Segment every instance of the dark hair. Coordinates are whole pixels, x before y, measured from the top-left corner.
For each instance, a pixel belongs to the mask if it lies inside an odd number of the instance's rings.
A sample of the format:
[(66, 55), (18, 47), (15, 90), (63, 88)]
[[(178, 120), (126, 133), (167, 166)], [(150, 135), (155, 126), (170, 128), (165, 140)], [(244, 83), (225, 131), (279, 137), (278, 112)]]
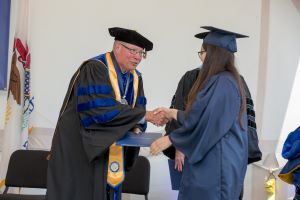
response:
[(225, 49), (212, 45), (207, 44), (203, 44), (202, 47), (206, 52), (206, 56), (199, 74), (189, 94), (185, 112), (186, 117), (190, 110), (192, 105), (195, 100), (198, 93), (203, 88), (205, 84), (208, 80), (212, 76), (222, 72), (227, 71), (231, 73), (237, 82), (241, 97), (241, 103), (239, 115), (240, 126), (244, 129), (242, 122), (242, 115), (246, 110), (246, 99), (245, 92), (242, 81), (238, 72), (234, 64), (234, 54)]

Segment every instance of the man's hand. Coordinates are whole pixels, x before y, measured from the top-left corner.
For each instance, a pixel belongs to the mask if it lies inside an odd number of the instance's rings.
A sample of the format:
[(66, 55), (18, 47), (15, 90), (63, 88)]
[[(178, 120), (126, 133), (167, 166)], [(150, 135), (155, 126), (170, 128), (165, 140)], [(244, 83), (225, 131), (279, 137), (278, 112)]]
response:
[(159, 108), (158, 108), (154, 110), (154, 114), (157, 115), (159, 114), (162, 115), (170, 121), (170, 120), (175, 119), (176, 121), (177, 117), (177, 114), (178, 110), (176, 109), (172, 109), (161, 107)]
[(165, 125), (168, 121), (168, 117), (167, 119), (163, 113), (160, 113), (154, 114), (154, 111), (146, 111), (145, 118), (146, 121), (150, 122), (155, 125), (157, 126), (161, 126)]
[(176, 149), (175, 158), (175, 169), (176, 169), (180, 172), (182, 172), (184, 163), (184, 158), (185, 158), (184, 154), (180, 151)]
[(172, 144), (168, 136), (164, 136), (160, 138), (153, 142), (150, 147), (150, 153), (153, 155), (157, 155), (162, 151), (168, 148)]

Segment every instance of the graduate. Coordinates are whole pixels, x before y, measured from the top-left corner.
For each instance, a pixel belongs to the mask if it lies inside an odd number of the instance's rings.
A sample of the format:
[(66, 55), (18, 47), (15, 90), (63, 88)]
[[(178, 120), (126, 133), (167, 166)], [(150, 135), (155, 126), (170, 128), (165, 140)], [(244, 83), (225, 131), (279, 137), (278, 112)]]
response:
[(178, 121), (181, 127), (173, 131), (168, 135), (161, 138), (152, 143), (150, 151), (155, 155), (172, 145), (185, 155), (182, 178), (178, 196), (178, 200), (198, 200), (199, 198), (207, 200), (238, 200), (241, 192), (246, 171), (248, 156), (247, 118), (246, 113), (246, 96), (242, 81), (238, 72), (234, 64), (234, 54), (237, 50), (236, 43), (236, 38), (248, 37), (247, 36), (209, 26), (205, 26), (206, 32), (200, 33), (194, 36), (204, 40), (198, 55), (203, 63), (201, 71), (196, 80), (189, 94), (185, 111), (174, 109), (160, 108), (156, 110), (156, 114), (162, 112), (170, 119), (174, 119)]
[(137, 133), (145, 130), (147, 120), (157, 125), (162, 125), (167, 122), (162, 116), (154, 115), (152, 111), (145, 111), (146, 101), (144, 94), (142, 77), (140, 72), (136, 70), (143, 57), (153, 48), (153, 43), (137, 32), (129, 29), (115, 27), (108, 30), (110, 34), (115, 40), (112, 51), (101, 54), (84, 62), (75, 73), (71, 81), (62, 106), (52, 142), (51, 153), (49, 157), (46, 199), (51, 200), (121, 200), (121, 185), (125, 177), (125, 171), (130, 170), (139, 152), (139, 148), (115, 146), (115, 142), (122, 137), (129, 131)]
[[(256, 126), (255, 117), (255, 113), (254, 106), (250, 91), (242, 75), (241, 78), (246, 92), (247, 120), (248, 124), (247, 128), (248, 138), (248, 165), (254, 162), (261, 160), (262, 154), (259, 147), (258, 143), (259, 143)], [(184, 110), (188, 99), (188, 95), (199, 74), (201, 70), (201, 66), (192, 70), (186, 72), (182, 77), (179, 82), (175, 93), (172, 99), (170, 108), (174, 108), (180, 110)], [(163, 151), (164, 155), (175, 161), (175, 163), (172, 167), (172, 171), (174, 167), (174, 169), (180, 172), (182, 172), (183, 167), (184, 163), (184, 154), (178, 150), (175, 149), (173, 145)], [(166, 135), (179, 128), (180, 128), (179, 123), (175, 120), (171, 120), (166, 124), (165, 129)], [(243, 200), (243, 192), (242, 190), (239, 200)]]
[[(250, 164), (261, 160), (262, 154), (259, 147), (258, 143), (259, 143), (256, 124), (255, 116), (254, 104), (251, 95), (250, 91), (246, 82), (242, 75), (241, 78), (246, 92), (247, 116), (248, 125), (247, 129), (248, 133), (248, 164)], [(187, 71), (181, 78), (179, 82), (175, 93), (172, 98), (170, 108), (174, 108), (180, 110), (184, 110), (187, 102), (188, 95), (192, 87), (196, 80), (201, 69), (201, 67), (197, 67), (197, 68)], [(163, 151), (164, 155), (171, 159), (175, 159), (176, 163), (175, 167), (178, 171), (182, 171), (182, 167), (185, 161), (180, 159), (185, 156), (180, 152), (173, 147), (175, 146), (171, 146)], [(167, 135), (174, 130), (180, 128), (180, 124), (175, 120), (171, 120), (166, 124), (165, 129), (166, 135)]]

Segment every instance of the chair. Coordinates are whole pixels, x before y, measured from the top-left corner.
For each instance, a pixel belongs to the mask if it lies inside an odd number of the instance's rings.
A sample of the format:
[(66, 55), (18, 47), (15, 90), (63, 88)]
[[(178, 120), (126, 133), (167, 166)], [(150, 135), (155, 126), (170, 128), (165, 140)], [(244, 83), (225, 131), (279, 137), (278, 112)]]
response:
[(44, 200), (46, 195), (37, 195), (19, 194), (15, 194), (7, 193), (10, 186), (11, 187), (34, 188), (42, 188), (46, 189), (47, 181), (47, 169), (48, 163), (46, 158), (50, 151), (30, 150), (17, 150), (11, 155), (6, 176), (5, 185), (5, 191), (0, 196), (0, 200)]
[(149, 187), (150, 181), (150, 163), (148, 159), (146, 157), (142, 156), (138, 156), (138, 157), (133, 167), (130, 171), (126, 173), (125, 179), (122, 185), (122, 192), (124, 193), (137, 194), (144, 195), (146, 200), (148, 200)]

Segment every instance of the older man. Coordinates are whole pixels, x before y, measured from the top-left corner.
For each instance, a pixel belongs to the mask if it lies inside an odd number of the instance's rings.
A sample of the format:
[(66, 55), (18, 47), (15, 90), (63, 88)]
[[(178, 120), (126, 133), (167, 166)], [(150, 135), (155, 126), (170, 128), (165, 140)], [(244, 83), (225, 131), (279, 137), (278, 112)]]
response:
[(130, 148), (124, 149), (113, 144), (128, 131), (140, 132), (145, 130), (146, 126), (145, 121), (149, 121), (159, 126), (166, 122), (164, 118), (153, 114), (151, 111), (145, 111), (146, 99), (144, 95), (142, 77), (136, 68), (148, 51), (152, 50), (153, 43), (137, 32), (132, 30), (115, 27), (109, 29), (109, 34), (115, 38), (112, 52), (105, 53), (84, 62), (75, 73), (70, 83), (60, 114), (53, 139), (48, 169), (47, 200), (105, 200), (115, 198), (120, 198), (120, 187), (125, 175), (124, 171), (130, 169), (138, 153), (139, 149)]

